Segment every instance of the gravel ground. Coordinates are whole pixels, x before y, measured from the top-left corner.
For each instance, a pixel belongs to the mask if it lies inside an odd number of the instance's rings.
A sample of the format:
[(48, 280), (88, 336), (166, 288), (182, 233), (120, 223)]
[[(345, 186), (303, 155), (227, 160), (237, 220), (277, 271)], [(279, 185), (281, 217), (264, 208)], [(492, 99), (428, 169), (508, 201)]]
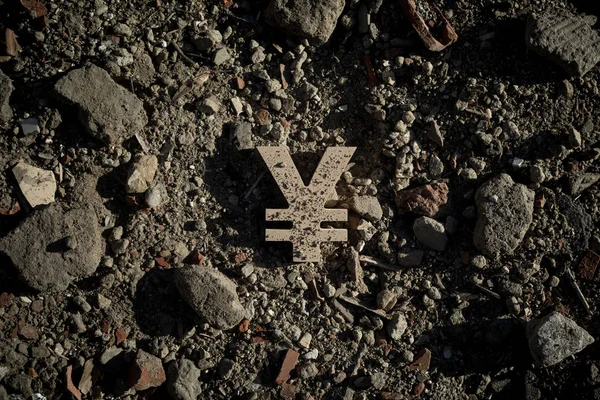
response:
[[(538, 0), (436, 1), (459, 38), (439, 53), (427, 50), (397, 2), (377, 0), (208, 0), (180, 1), (96, 0), (92, 2), (0, 0), (0, 196), (0, 400), (11, 399), (384, 399), (600, 399), (599, 307), (600, 217), (600, 99), (598, 90), (600, 47), (593, 7), (583, 1)], [(308, 182), (327, 146), (358, 147), (337, 185), (332, 207), (349, 209), (349, 222), (331, 224), (349, 230), (347, 243), (322, 243), (322, 263), (294, 263), (291, 243), (264, 242), (266, 208), (284, 208), (287, 203), (255, 147), (286, 145), (303, 179)], [(418, 1), (418, 9), (437, 37), (441, 21), (427, 2)]]

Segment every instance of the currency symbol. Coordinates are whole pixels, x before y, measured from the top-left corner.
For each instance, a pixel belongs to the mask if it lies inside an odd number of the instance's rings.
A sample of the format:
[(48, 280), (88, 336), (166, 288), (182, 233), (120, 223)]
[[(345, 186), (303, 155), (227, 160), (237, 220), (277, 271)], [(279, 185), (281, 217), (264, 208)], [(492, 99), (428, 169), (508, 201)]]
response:
[(321, 222), (347, 221), (348, 213), (346, 209), (333, 209), (325, 208), (325, 203), (333, 197), (336, 184), (356, 149), (355, 147), (331, 147), (327, 148), (316, 169), (309, 184), (305, 185), (286, 147), (257, 147), (258, 150), (288, 203), (288, 209), (266, 209), (266, 221), (291, 221), (293, 225), (291, 229), (266, 229), (265, 241), (290, 241), (293, 246), (293, 262), (321, 261), (320, 242), (342, 242), (347, 241), (347, 229), (321, 228)]

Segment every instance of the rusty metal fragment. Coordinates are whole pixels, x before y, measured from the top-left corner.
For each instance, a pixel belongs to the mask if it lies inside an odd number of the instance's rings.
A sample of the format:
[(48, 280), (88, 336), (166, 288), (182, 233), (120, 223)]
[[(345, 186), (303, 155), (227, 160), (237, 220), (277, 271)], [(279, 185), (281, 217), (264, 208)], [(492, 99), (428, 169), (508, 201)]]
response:
[(327, 229), (321, 228), (321, 222), (347, 221), (349, 212), (345, 209), (331, 209), (325, 208), (325, 203), (333, 197), (336, 184), (356, 149), (355, 147), (331, 147), (327, 148), (313, 175), (309, 185), (305, 185), (286, 147), (257, 147), (259, 152), (290, 206), (286, 209), (266, 209), (266, 221), (290, 221), (294, 224), (291, 229), (266, 229), (265, 236), (265, 241), (290, 241), (293, 246), (293, 262), (321, 261), (320, 242), (346, 242), (348, 234), (346, 229)]
[(455, 42), (458, 38), (458, 36), (449, 22), (432, 0), (427, 0), (427, 2), (431, 8), (442, 22), (441, 33), (441, 41), (439, 41), (433, 36), (424, 20), (418, 12), (416, 8), (415, 0), (398, 0), (400, 6), (424, 44), (429, 50), (438, 52)]

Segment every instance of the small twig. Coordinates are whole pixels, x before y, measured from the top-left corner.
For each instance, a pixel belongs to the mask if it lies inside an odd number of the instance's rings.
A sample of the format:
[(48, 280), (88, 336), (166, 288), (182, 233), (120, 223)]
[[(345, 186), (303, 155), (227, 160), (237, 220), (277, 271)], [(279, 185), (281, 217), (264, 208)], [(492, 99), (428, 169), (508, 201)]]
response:
[(257, 179), (247, 192), (244, 197), (244, 200), (248, 200), (252, 192), (257, 186), (264, 176), (266, 172), (264, 170), (259, 176)]
[(360, 261), (364, 262), (366, 264), (371, 265), (388, 270), (395, 271), (401, 271), (400, 267), (390, 264), (384, 262), (376, 259), (372, 257), (364, 255), (360, 255)]
[(567, 267), (565, 271), (571, 285), (576, 293), (577, 296), (583, 305), (587, 313), (590, 315), (592, 314), (589, 304), (586, 299), (581, 290), (575, 279), (575, 276), (572, 270), (568, 267)]
[(347, 303), (362, 309), (370, 312), (385, 319), (390, 319), (390, 318), (385, 312), (378, 310), (370, 308), (362, 304), (361, 302), (354, 298), (345, 296), (346, 295), (341, 295), (340, 294), (339, 299)]
[(490, 290), (478, 284), (474, 283), (472, 283), (472, 284), (484, 293), (492, 297), (497, 299), (501, 299), (501, 296), (497, 293)]
[(174, 39), (172, 42), (171, 40), (171, 44), (184, 59), (185, 60), (193, 66), (195, 67), (197, 65), (195, 61), (194, 61), (186, 55), (180, 47), (176, 42)]

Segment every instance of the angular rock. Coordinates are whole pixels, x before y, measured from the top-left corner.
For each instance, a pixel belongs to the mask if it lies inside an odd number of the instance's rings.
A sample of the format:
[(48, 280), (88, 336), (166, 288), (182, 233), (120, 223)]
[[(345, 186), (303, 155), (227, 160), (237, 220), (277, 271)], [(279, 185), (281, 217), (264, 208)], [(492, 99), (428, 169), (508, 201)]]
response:
[(55, 194), (57, 187), (55, 178), (53, 172), (41, 169), (30, 165), (20, 161), (12, 170), (13, 174), (24, 197), (32, 208), (42, 205), (53, 203), (55, 199)]
[(348, 203), (348, 207), (352, 210), (366, 219), (373, 222), (377, 221), (381, 219), (383, 215), (383, 211), (377, 197), (371, 196), (353, 196)]
[(326, 2), (319, 0), (272, 0), (265, 12), (267, 22), (273, 26), (280, 28), (294, 35), (314, 40), (318, 45), (327, 42), (335, 29), (337, 21), (343, 10), (345, 5), (345, 0), (331, 0)]
[(162, 365), (161, 359), (142, 350), (138, 350), (136, 357), (131, 366), (129, 378), (130, 385), (137, 391), (142, 391), (154, 387), (158, 387), (166, 381), (166, 375)]
[(540, 13), (529, 15), (526, 30), (526, 40), (527, 46), (539, 54), (550, 59), (559, 65), (569, 74), (575, 76), (583, 76), (595, 66), (600, 60), (600, 37), (582, 17), (563, 9), (548, 9)]
[(8, 255), (23, 281), (33, 288), (40, 291), (49, 290), (64, 290), (74, 280), (89, 276), (94, 273), (104, 252), (104, 244), (97, 221), (95, 212), (89, 208), (75, 208), (65, 212), (59, 204), (53, 204), (45, 208), (35, 211), (16, 228), (0, 241), (0, 250)]
[(275, 384), (281, 385), (285, 383), (290, 377), (291, 372), (295, 367), (299, 357), (299, 353), (292, 349), (288, 349), (279, 372), (275, 380)]
[(600, 180), (600, 173), (583, 173), (579, 175), (574, 176), (569, 179), (569, 184), (570, 190), (572, 195), (578, 195), (593, 185)]
[(447, 184), (442, 182), (443, 183), (434, 183), (411, 189), (401, 191), (396, 194), (396, 203), (399, 208), (429, 217), (433, 217), (437, 215), (440, 210), (448, 201), (448, 188)]
[(397, 261), (398, 265), (410, 267), (411, 266), (417, 266), (421, 265), (422, 260), (424, 256), (424, 251), (422, 250), (412, 249), (407, 251), (399, 251), (397, 257)]
[(0, 127), (5, 127), (10, 121), (13, 117), (13, 113), (12, 109), (9, 104), (9, 99), (12, 93), (13, 87), (11, 79), (7, 76), (0, 70)]
[(57, 82), (55, 86), (56, 93), (62, 100), (74, 105), (78, 111), (79, 117), (85, 129), (94, 137), (109, 145), (116, 145), (142, 131), (148, 121), (147, 116), (144, 110), (142, 101), (133, 94), (120, 85), (113, 81), (109, 74), (103, 69), (92, 64), (85, 67), (71, 71)]
[(152, 155), (140, 155), (136, 157), (129, 170), (126, 185), (127, 193), (144, 193), (150, 186), (156, 173), (158, 166), (158, 160), (156, 156)]
[(198, 378), (200, 377), (201, 371), (195, 366), (193, 362), (187, 359), (182, 359), (172, 363), (169, 367), (167, 373), (168, 378), (167, 385), (167, 389), (172, 398), (176, 400), (196, 400), (200, 394), (200, 386)]
[(478, 210), (478, 216), (474, 234), (474, 245), (487, 256), (496, 257), (502, 254), (511, 254), (521, 242), (532, 221), (534, 201), (534, 192), (524, 185), (515, 183), (508, 174), (500, 174), (482, 185), (476, 192), (475, 199)]
[(238, 324), (245, 317), (245, 310), (239, 301), (236, 289), (236, 284), (219, 271), (211, 267), (201, 265), (197, 266), (188, 266), (175, 270), (175, 283), (182, 297), (198, 315), (215, 328), (220, 329), (228, 329)]
[(238, 122), (232, 125), (232, 133), (233, 139), (238, 150), (249, 150), (255, 147), (253, 142), (252, 135), (252, 124), (248, 122)]
[(526, 328), (527, 337), (530, 351), (535, 363), (539, 367), (545, 367), (557, 364), (566, 358), (581, 351), (587, 346), (594, 342), (594, 338), (585, 330), (579, 326), (571, 319), (555, 311), (542, 318), (529, 321)]
[(402, 313), (396, 313), (388, 323), (386, 329), (389, 335), (393, 340), (400, 341), (402, 336), (406, 330), (408, 326), (406, 319)]
[(431, 218), (423, 216), (416, 219), (413, 225), (413, 230), (419, 242), (432, 249), (438, 251), (443, 251), (446, 247), (448, 240), (445, 232), (445, 228), (443, 224)]

